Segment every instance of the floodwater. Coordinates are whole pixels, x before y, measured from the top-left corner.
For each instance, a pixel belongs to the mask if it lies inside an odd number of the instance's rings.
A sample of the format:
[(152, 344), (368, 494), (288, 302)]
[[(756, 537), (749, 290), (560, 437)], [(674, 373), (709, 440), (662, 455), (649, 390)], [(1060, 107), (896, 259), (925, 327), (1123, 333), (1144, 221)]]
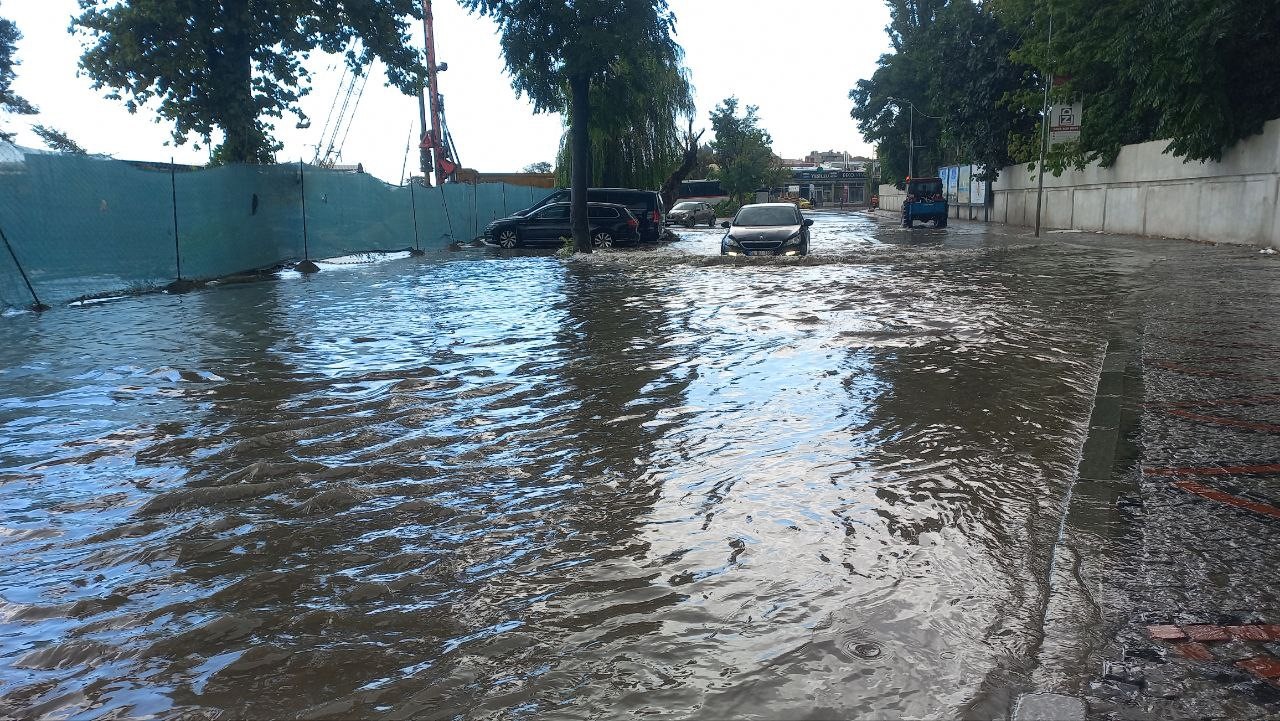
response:
[(0, 317), (0, 716), (63, 718), (613, 718), (998, 717), (1035, 663), (1046, 599), (1045, 575), (1066, 489), (1076, 471), (1117, 298), (1131, 289), (1131, 272), (1114, 252), (1052, 240), (1042, 243), (967, 226), (908, 231), (860, 214), (817, 213), (810, 259), (719, 259), (719, 229), (682, 231), (682, 241), (655, 250), (615, 251), (564, 263), (546, 252), (475, 249), (326, 266), (321, 274)]

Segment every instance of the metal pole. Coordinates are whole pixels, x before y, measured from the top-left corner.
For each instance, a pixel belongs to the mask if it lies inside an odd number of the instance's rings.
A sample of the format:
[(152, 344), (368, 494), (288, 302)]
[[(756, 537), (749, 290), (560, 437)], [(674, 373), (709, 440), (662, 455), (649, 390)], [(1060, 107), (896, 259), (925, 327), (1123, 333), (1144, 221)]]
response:
[(174, 232), (175, 242), (176, 280), (182, 282), (182, 273), (180, 249), (178, 215), (176, 201), (176, 180), (174, 160), (171, 155), (170, 172), (171, 170), (171, 194)]
[(448, 236), (451, 241), (456, 241), (453, 231), (451, 216), (449, 212), (446, 193), (443, 185), (439, 185), (437, 186), (440, 190), (442, 206), (445, 212), (447, 223), (449, 230)]
[(915, 148), (913, 136), (914, 110), (914, 105), (908, 101), (909, 107), (909, 168), (908, 177), (914, 177), (913, 163), (914, 159), (914, 148)]
[(305, 196), (305, 171), (303, 161), (300, 157), (299, 164), (299, 176), (300, 186), (303, 240), (304, 242), (304, 260), (309, 260), (309, 252)]
[(34, 301), (31, 310), (38, 312), (50, 309), (49, 307), (41, 302), (36, 293), (30, 280), (21, 265), (11, 244), (0, 228), (0, 237), (7, 249), (13, 261), (15, 266), (19, 272)]
[(299, 272), (305, 274), (314, 273), (319, 271), (319, 267), (309, 259), (309, 253), (306, 210), (305, 195), (305, 173), (302, 159), (300, 157), (299, 164), (299, 177), (301, 196), (302, 226), (304, 246), (304, 260), (298, 263), (294, 268)]
[[(1040, 238), (1042, 205), (1043, 205), (1044, 168), (1048, 145), (1049, 109), (1049, 95), (1052, 82), (1052, 72), (1046, 67), (1046, 78), (1042, 111), (1042, 141), (1039, 154), (1037, 205), (1034, 236)], [(1051, 66), (1052, 18), (1051, 5), (1049, 5), (1048, 34), (1048, 39), (1046, 63)]]
[(413, 224), (415, 244), (415, 249), (412, 255), (421, 255), (422, 253), (420, 246), (419, 235), (419, 230), (416, 212), (416, 203), (414, 187), (414, 181), (410, 178), (409, 186), (411, 201), (411, 209)]

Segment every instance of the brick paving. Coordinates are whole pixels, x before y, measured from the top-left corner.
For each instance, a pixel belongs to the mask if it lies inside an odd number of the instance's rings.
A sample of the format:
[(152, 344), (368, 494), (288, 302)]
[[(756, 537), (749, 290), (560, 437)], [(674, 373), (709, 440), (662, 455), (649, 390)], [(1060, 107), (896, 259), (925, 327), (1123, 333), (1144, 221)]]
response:
[(1140, 499), (1132, 516), (1137, 546), (1121, 578), (1098, 578), (1099, 583), (1120, 586), (1128, 593), (1127, 604), (1112, 604), (1117, 637), (1106, 649), (1107, 662), (1085, 692), (1092, 719), (1280, 719), (1280, 497), (1280, 261), (1253, 248), (1181, 246), (1151, 265), (1139, 326), (1142, 387), (1136, 465), (1127, 471)]

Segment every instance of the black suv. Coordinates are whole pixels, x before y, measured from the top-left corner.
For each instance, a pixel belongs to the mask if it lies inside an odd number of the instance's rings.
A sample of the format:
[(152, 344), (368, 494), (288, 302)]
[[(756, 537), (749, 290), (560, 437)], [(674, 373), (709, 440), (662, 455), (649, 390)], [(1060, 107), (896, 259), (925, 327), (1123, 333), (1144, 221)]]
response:
[[(588, 202), (625, 205), (639, 222), (640, 241), (648, 243), (657, 242), (661, 233), (666, 210), (659, 192), (633, 189), (613, 188), (589, 188), (587, 195)], [(515, 215), (520, 216), (532, 213), (549, 204), (571, 202), (570, 190), (562, 189), (554, 192), (529, 209), (518, 211)]]
[[(524, 245), (547, 244), (562, 244), (562, 238), (573, 236), (570, 218), (570, 202), (558, 202), (540, 205), (516, 215), (494, 221), (486, 227), (485, 237), (502, 248), (513, 248)], [(627, 207), (617, 204), (588, 202), (588, 216), (592, 245), (597, 248), (610, 248), (616, 243), (634, 242), (639, 239), (638, 230), (640, 223)]]

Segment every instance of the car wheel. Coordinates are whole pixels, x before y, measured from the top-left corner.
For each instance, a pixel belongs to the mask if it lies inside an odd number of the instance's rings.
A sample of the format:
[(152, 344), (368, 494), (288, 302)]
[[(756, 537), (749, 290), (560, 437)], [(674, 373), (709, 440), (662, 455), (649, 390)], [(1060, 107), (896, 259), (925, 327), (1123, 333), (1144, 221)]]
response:
[(510, 249), (517, 247), (519, 244), (519, 234), (517, 230), (513, 228), (503, 228), (497, 232), (495, 238), (499, 246), (503, 248)]
[(593, 234), (592, 239), (593, 248), (608, 249), (613, 247), (614, 242), (613, 237), (609, 232), (601, 230)]
[(682, 220), (682, 225), (687, 228), (692, 228), (694, 224), (694, 220), (692, 216), (685, 216)]
[(945, 217), (941, 217), (935, 221), (935, 228), (946, 228), (949, 220)]
[(708, 218), (707, 224), (708, 228), (714, 228), (716, 223), (716, 217), (713, 215)]

